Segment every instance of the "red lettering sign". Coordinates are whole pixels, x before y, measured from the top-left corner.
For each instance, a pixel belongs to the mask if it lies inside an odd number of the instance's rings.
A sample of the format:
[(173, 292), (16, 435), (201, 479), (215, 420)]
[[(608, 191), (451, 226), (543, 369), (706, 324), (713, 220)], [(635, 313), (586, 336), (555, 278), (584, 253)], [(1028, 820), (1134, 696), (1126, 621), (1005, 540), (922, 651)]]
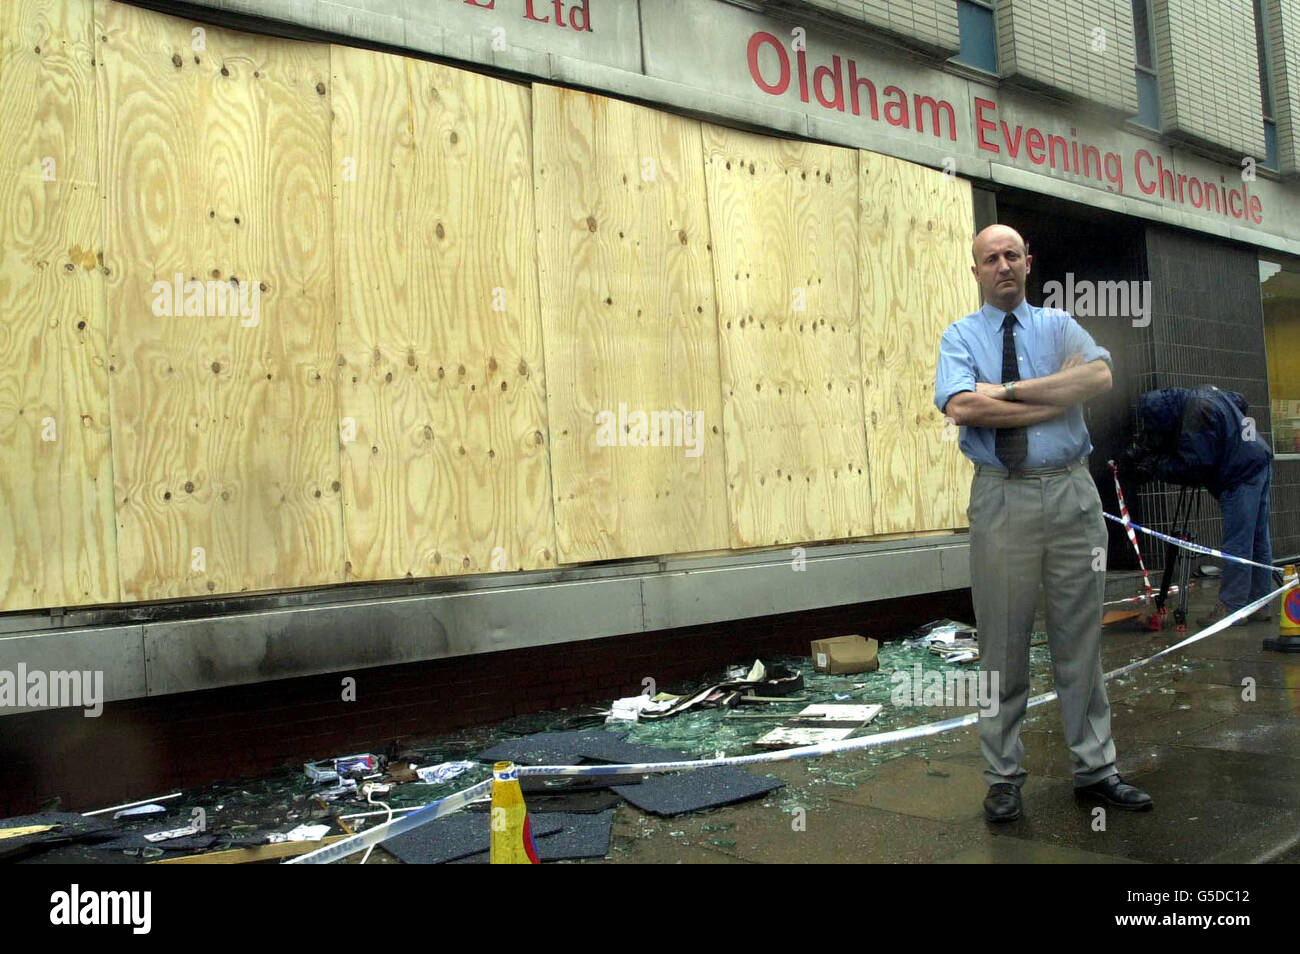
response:
[[(876, 81), (862, 74), (854, 58), (831, 55), (828, 62), (813, 62), (811, 76), (808, 51), (794, 49), (800, 103), (810, 104), (814, 97), (821, 109), (861, 116), (918, 134), (959, 142), (955, 107), (947, 101), (891, 83), (878, 88)], [(1119, 195), (1125, 194), (1126, 157), (1079, 139), (1076, 128), (1063, 130), (1027, 126), (999, 117), (997, 102), (976, 95), (973, 99), (974, 136), (976, 149), (1045, 167), (1068, 181), (1080, 181)], [(1226, 176), (1220, 175), (1217, 182), (1178, 172), (1172, 162), (1144, 147), (1132, 153), (1132, 177), (1142, 195), (1200, 210), (1205, 213), (1263, 223), (1262, 201), (1246, 187), (1230, 188)], [(792, 61), (782, 41), (770, 32), (756, 31), (750, 35), (745, 53), (751, 80), (765, 94), (782, 97), (791, 91)], [(765, 49), (769, 49), (766, 74), (758, 62)], [(559, 21), (562, 0), (554, 0)], [(575, 14), (569, 20), (576, 27)]]

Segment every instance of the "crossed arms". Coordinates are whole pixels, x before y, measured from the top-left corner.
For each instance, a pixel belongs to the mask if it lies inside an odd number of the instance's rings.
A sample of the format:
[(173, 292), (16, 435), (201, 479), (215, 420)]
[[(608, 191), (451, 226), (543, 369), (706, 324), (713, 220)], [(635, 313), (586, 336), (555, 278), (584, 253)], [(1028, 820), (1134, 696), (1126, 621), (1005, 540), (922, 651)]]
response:
[(1060, 371), (1042, 377), (1022, 380), (1015, 383), (1015, 401), (1008, 400), (1003, 384), (978, 382), (974, 391), (959, 392), (950, 398), (943, 412), (958, 425), (997, 428), (1021, 427), (1036, 424), (1061, 414), (1068, 408), (1110, 389), (1113, 383), (1109, 366), (1103, 358), (1084, 363), (1082, 355), (1077, 354), (1065, 360)]

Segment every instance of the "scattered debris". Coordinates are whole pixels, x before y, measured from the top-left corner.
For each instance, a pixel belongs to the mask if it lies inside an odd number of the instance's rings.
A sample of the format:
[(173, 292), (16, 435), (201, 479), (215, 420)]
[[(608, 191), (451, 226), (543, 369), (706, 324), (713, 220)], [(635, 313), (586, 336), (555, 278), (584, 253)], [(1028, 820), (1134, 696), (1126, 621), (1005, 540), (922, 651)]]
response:
[(146, 803), (148, 804), (139, 805), (116, 812), (113, 816), (114, 821), (124, 818), (139, 817), (144, 817), (159, 814), (167, 814), (168, 807), (155, 803)]
[(628, 697), (616, 700), (612, 703), (606, 721), (608, 723), (623, 721), (637, 722), (643, 713), (659, 714), (670, 710), (680, 701), (681, 697), (665, 693), (659, 693), (653, 697), (642, 695)]
[(811, 653), (816, 671), (832, 674), (858, 673), (876, 671), (879, 667), (878, 653), (879, 645), (877, 640), (855, 634), (812, 641)]
[(410, 763), (403, 765), (396, 765), (390, 762), (384, 775), (384, 780), (394, 784), (407, 784), (419, 781), (418, 770), (416, 763)]
[(773, 696), (775, 697), (748, 695), (744, 695), (737, 700), (737, 704), (741, 705), (756, 704), (764, 704), (783, 703), (785, 704), (809, 701), (809, 697), (805, 695)]
[(764, 699), (783, 698), (804, 688), (803, 674), (795, 669), (780, 665), (767, 665), (757, 659), (751, 667), (730, 667), (724, 681), (705, 686), (693, 693), (673, 697), (669, 694), (661, 694), (654, 699), (664, 701), (673, 700), (671, 705), (666, 708), (655, 707), (642, 709), (638, 714), (638, 721), (645, 722), (668, 718), (696, 708), (730, 707), (752, 699)]
[(178, 791), (166, 795), (143, 799), (83, 813), (85, 817), (90, 817), (153, 803), (157, 803), (174, 799), (181, 797), (182, 792)]
[[(888, 729), (915, 723), (915, 714), (891, 705), (892, 671), (903, 666), (936, 673), (946, 669), (944, 657), (975, 649), (973, 628), (951, 620), (935, 620), (910, 644), (854, 638), (874, 653), (870, 675), (817, 671), (813, 656), (766, 658), (703, 675), (699, 682), (665, 686), (668, 692), (616, 701), (614, 706), (520, 716), (497, 725), (467, 728), (429, 748), (390, 745), (383, 755), (361, 753), (286, 767), (277, 777), (217, 785), (186, 794), (185, 807), (165, 808), (180, 792), (98, 810), (114, 821), (71, 814), (43, 815), (0, 821), (0, 857), (53, 849), (51, 859), (84, 861), (106, 849), (125, 862), (232, 864), (273, 860), (307, 852), (391, 816), (388, 808), (364, 803), (384, 792), (394, 818), (489, 777), (493, 761), (508, 760), (523, 765), (623, 764), (690, 760), (850, 736), (872, 721)], [(780, 780), (731, 767), (646, 776), (529, 776), (520, 780), (541, 860), (601, 856), (609, 849), (610, 817), (623, 801), (647, 813), (671, 816), (761, 797), (784, 786)], [(490, 830), (487, 800), (385, 843), (402, 861), (486, 862)], [(847, 760), (831, 759), (808, 764), (816, 784), (855, 785), (865, 768)], [(470, 833), (452, 851), (409, 848), (415, 842), (441, 842), (456, 825)], [(1051, 678), (1045, 649), (1031, 650), (1035, 680)], [(818, 792), (788, 789), (779, 799), (784, 804), (808, 805)], [(604, 725), (621, 702), (639, 717)], [(206, 831), (195, 831), (191, 813), (196, 806), (206, 811)], [(900, 752), (883, 749), (865, 757), (872, 766)], [(924, 752), (924, 741), (905, 750)]]
[(185, 827), (163, 830), (147, 834), (143, 836), (146, 841), (151, 842), (158, 842), (181, 838), (191, 837), (200, 833), (200, 829), (196, 826), (190, 825)]
[(951, 643), (958, 639), (978, 640), (976, 627), (949, 619), (941, 619), (925, 624), (913, 631), (910, 638), (902, 642), (903, 646), (909, 648), (927, 648), (933, 643)]
[(47, 824), (45, 825), (34, 825), (0, 829), (0, 840), (38, 834), (52, 830), (59, 826), (53, 824)]
[[(378, 816), (386, 816), (391, 813), (387, 810), (376, 810), (373, 811), (340, 815), (336, 816), (339, 820), (341, 827), (347, 827), (346, 823), (355, 820), (360, 820)], [(397, 816), (426, 807), (427, 805), (395, 807), (391, 810), (393, 815)]]
[(351, 779), (340, 779), (339, 784), (331, 788), (319, 791), (315, 794), (319, 798), (326, 801), (331, 801), (349, 794), (357, 793), (358, 785), (357, 780)]
[(350, 776), (362, 776), (381, 771), (385, 765), (383, 757), (370, 754), (359, 754), (328, 759), (304, 765), (304, 774), (313, 781), (320, 783), (338, 783)]
[(285, 833), (275, 832), (268, 834), (268, 842), (272, 844), (291, 842), (318, 842), (325, 838), (330, 830), (330, 826), (325, 824), (312, 825), (304, 823)]
[(875, 718), (882, 709), (881, 705), (823, 705), (809, 705), (783, 725), (772, 730), (754, 743), (757, 747), (776, 749), (843, 740)]
[(203, 854), (191, 855), (159, 860), (157, 864), (241, 864), (282, 859), (306, 853), (347, 837), (347, 833), (327, 837), (321, 843), (313, 842), (289, 842), (217, 851)]
[(165, 851), (177, 852), (202, 850), (217, 844), (219, 840), (216, 835), (192, 831), (188, 834), (176, 836), (161, 840), (149, 837), (151, 833), (132, 832), (120, 833), (119, 836), (93, 845), (95, 849), (108, 852), (121, 852), (134, 857), (146, 850), (150, 851), (150, 857), (158, 857)]
[(451, 761), (416, 769), (415, 774), (422, 783), (429, 784), (438, 784), (454, 778), (475, 767), (476, 763), (472, 761)]
[(43, 830), (0, 838), (0, 859), (6, 860), (32, 852), (79, 841), (91, 842), (112, 837), (113, 831), (111, 824), (103, 820), (74, 813), (58, 812), (46, 812), (11, 817), (0, 821), (0, 835), (13, 829), (27, 829), (38, 828)]
[(511, 761), (522, 765), (570, 765), (591, 762), (622, 764), (641, 762), (675, 761), (690, 758), (683, 752), (623, 742), (623, 737), (613, 731), (544, 732), (503, 743), (478, 754), (474, 757), (481, 762)]
[(959, 638), (954, 638), (946, 642), (935, 641), (930, 643), (929, 652), (942, 658), (946, 663), (953, 664), (975, 661), (979, 659), (979, 651), (977, 642), (973, 639)]
[(339, 776), (334, 767), (333, 760), (325, 760), (320, 762), (304, 764), (304, 773), (309, 780), (320, 783), (335, 783), (339, 782)]
[(380, 771), (383, 767), (382, 757), (368, 754), (341, 757), (335, 760), (335, 769), (340, 776), (353, 774), (358, 772), (369, 773)]

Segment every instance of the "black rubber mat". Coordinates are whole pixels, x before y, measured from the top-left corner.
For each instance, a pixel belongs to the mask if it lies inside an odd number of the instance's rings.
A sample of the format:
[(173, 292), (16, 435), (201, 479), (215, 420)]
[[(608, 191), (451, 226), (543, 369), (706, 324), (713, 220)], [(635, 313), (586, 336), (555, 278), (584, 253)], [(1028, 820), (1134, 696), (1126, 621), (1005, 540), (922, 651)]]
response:
[(167, 851), (194, 851), (210, 848), (219, 841), (218, 836), (209, 834), (200, 834), (175, 838), (157, 842), (151, 842), (145, 838), (145, 832), (132, 832), (110, 840), (93, 845), (95, 849), (114, 850), (157, 848)]
[[(539, 859), (544, 862), (588, 858), (604, 858), (609, 852), (614, 811), (610, 810), (594, 814), (559, 814), (548, 817), (563, 819), (564, 827), (559, 832), (534, 839)], [(454, 864), (485, 864), (489, 862), (489, 852), (482, 852), (455, 860)]]
[[(524, 795), (527, 808), (530, 813), (552, 813), (557, 812), (589, 814), (604, 811), (623, 803), (621, 796), (606, 789), (587, 789), (572, 792), (561, 790), (551, 794), (536, 792)], [(485, 802), (468, 807), (467, 812), (488, 812), (491, 806)]]
[(490, 748), (474, 756), (480, 762), (509, 761), (525, 765), (537, 765), (544, 764), (567, 765), (578, 764), (583, 758), (583, 748), (594, 748), (601, 751), (607, 744), (605, 736), (619, 740), (614, 734), (601, 731), (571, 731), (567, 732), (545, 732), (506, 741)]
[(648, 779), (638, 785), (618, 786), (611, 789), (637, 808), (656, 815), (669, 816), (736, 803), (759, 797), (784, 785), (780, 780), (756, 776), (739, 768), (725, 767), (695, 770)]
[(112, 836), (112, 824), (95, 816), (88, 817), (75, 813), (53, 812), (16, 816), (0, 820), (0, 829), (47, 825), (60, 826), (50, 831), (20, 836), (0, 840), (0, 857), (17, 856), (33, 850), (41, 850), (42, 846), (64, 844), (76, 841), (107, 838)]
[(506, 741), (478, 754), (475, 758), (482, 762), (510, 761), (524, 765), (573, 765), (588, 762), (617, 763), (633, 763), (683, 760), (689, 758), (684, 753), (673, 750), (627, 742), (617, 733), (605, 731), (572, 731), (568, 732), (545, 732)]
[[(488, 850), (490, 834), (490, 817), (481, 813), (460, 812), (434, 821), (383, 842), (383, 847), (406, 864), (434, 864), (443, 863)], [(530, 825), (535, 843), (543, 837), (560, 831), (564, 826), (563, 816), (558, 813), (530, 815)]]

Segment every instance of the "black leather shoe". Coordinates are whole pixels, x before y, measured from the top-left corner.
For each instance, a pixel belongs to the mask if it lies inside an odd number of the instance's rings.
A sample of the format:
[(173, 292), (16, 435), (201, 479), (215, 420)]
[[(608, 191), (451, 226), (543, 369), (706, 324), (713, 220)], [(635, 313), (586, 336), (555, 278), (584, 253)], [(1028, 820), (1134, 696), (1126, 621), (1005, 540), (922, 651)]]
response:
[(1021, 796), (1019, 787), (1010, 783), (996, 783), (990, 787), (988, 794), (984, 802), (984, 808), (986, 819), (991, 822), (1007, 822), (1017, 820), (1021, 815)]
[(1153, 808), (1153, 801), (1147, 793), (1125, 782), (1117, 773), (1091, 785), (1075, 788), (1076, 796), (1103, 803), (1122, 810), (1133, 811), (1145, 811)]

